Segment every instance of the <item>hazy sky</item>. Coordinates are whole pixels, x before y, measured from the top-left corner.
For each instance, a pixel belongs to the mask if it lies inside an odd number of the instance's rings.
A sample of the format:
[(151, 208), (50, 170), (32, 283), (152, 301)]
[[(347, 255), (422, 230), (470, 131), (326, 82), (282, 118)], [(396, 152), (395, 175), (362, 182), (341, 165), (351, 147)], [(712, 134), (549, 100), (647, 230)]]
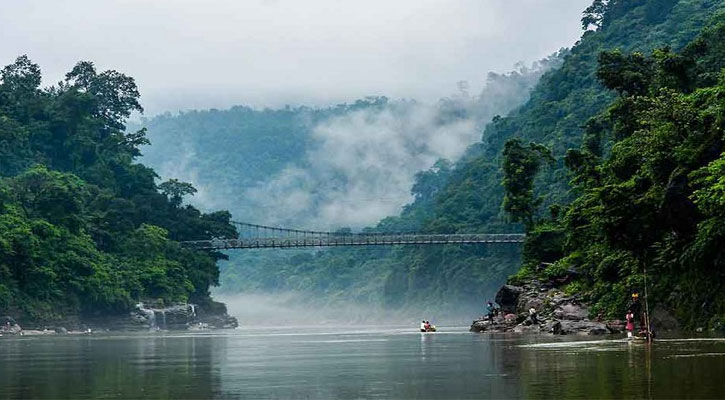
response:
[(326, 104), (373, 95), (433, 100), (454, 92), (458, 80), (469, 80), (472, 92), (479, 92), (488, 71), (509, 71), (515, 62), (537, 60), (562, 47), (570, 47), (580, 35), (580, 13), (592, 0), (202, 0), (3, 0), (0, 9), (0, 63), (7, 64), (20, 54), (27, 54), (43, 68), (47, 83), (56, 82), (80, 59), (95, 61), (99, 69), (116, 69), (136, 78), (148, 116), (167, 110), (218, 107), (240, 104), (278, 106), (286, 104)]

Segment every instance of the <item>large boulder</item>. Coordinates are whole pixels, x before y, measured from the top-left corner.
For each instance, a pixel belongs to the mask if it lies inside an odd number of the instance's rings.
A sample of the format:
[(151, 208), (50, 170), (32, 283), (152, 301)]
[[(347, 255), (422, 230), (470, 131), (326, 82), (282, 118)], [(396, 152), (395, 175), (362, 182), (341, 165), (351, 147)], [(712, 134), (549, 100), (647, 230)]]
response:
[(238, 322), (236, 318), (228, 314), (226, 306), (222, 303), (211, 301), (205, 304), (199, 305), (196, 309), (196, 313), (197, 317), (195, 321), (198, 324), (206, 324), (209, 328), (222, 329), (232, 329), (238, 327)]
[(593, 335), (600, 335), (609, 334), (610, 332), (607, 328), (606, 324), (598, 322), (585, 320), (579, 321), (566, 320), (560, 321), (561, 325), (561, 333), (566, 334)]
[(491, 324), (490, 323), (487, 319), (477, 319), (479, 320), (474, 320), (469, 330), (471, 332), (484, 332), (488, 330), (489, 330)]
[(499, 305), (505, 314), (516, 314), (519, 300), (519, 296), (525, 291), (522, 287), (510, 285), (504, 285), (496, 294), (495, 300)]
[(567, 320), (580, 321), (586, 319), (589, 315), (589, 311), (587, 307), (578, 304), (570, 303), (565, 303), (560, 305), (555, 309), (553, 314), (555, 318), (562, 320)]
[(541, 325), (537, 324), (527, 324), (524, 323), (517, 325), (513, 328), (513, 332), (520, 333), (541, 333), (544, 328)]
[(515, 319), (507, 319), (501, 316), (497, 316), (490, 320), (487, 318), (483, 318), (474, 320), (469, 330), (469, 331), (474, 332), (505, 332), (509, 330), (516, 325)]
[(621, 333), (625, 331), (626, 325), (626, 321), (620, 320), (610, 320), (605, 322), (605, 324), (608, 330), (612, 333)]
[(562, 326), (561, 322), (556, 320), (553, 320), (546, 323), (542, 327), (542, 331), (556, 335), (563, 334), (562, 330)]
[(153, 310), (156, 314), (156, 320), (158, 325), (161, 329), (174, 330), (183, 330), (188, 328), (194, 322), (196, 315), (194, 306), (189, 304), (178, 304), (173, 306), (164, 308), (157, 310)]

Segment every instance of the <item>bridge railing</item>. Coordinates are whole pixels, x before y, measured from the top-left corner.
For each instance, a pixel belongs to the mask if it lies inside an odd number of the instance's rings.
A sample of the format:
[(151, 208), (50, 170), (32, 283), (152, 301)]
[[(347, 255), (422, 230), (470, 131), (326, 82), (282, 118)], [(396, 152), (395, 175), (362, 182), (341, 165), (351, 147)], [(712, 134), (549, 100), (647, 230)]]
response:
[(400, 234), (396, 235), (386, 234), (344, 234), (342, 235), (318, 235), (307, 237), (270, 237), (227, 239), (215, 239), (198, 241), (182, 242), (185, 247), (202, 250), (245, 249), (258, 248), (279, 248), (312, 247), (395, 245), (422, 245), (445, 244), (488, 243), (522, 243), (526, 236), (522, 234)]

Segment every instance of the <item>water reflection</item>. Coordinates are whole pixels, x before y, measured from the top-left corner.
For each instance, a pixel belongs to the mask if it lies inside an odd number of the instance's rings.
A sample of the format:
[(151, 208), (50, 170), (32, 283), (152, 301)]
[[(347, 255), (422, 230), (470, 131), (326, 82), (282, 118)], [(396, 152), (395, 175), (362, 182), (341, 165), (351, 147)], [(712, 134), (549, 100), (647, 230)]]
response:
[(102, 397), (175, 399), (180, 398), (214, 398), (220, 385), (218, 373), (214, 372), (215, 354), (223, 353), (226, 337), (198, 337), (194, 336), (172, 337), (153, 335), (147, 336), (102, 337), (29, 337), (0, 341), (0, 398), (98, 398)]
[(0, 339), (0, 398), (260, 398), (634, 398), (718, 398), (725, 392), (725, 342), (721, 339), (699, 340), (661, 340), (651, 346), (619, 340), (575, 340), (563, 338), (468, 334), (464, 329), (444, 329), (434, 334), (421, 334), (409, 329), (351, 331), (347, 328), (338, 330), (297, 329), (282, 331), (275, 329), (242, 330), (204, 334), (155, 334), (109, 337), (45, 337)]

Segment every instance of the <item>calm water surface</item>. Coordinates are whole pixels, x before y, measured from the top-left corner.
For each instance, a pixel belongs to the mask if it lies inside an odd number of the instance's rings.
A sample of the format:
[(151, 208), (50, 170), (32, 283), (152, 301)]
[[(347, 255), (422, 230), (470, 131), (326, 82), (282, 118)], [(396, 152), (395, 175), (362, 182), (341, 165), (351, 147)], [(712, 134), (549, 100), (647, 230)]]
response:
[(471, 334), (462, 328), (444, 328), (436, 334), (420, 334), (409, 329), (355, 330), (351, 328), (243, 329), (223, 332), (197, 333), (155, 333), (131, 335), (0, 338), (0, 399), (29, 398), (230, 398), (590, 398), (725, 398), (725, 339), (712, 338), (660, 340), (651, 347), (612, 338), (601, 340), (586, 338)]

